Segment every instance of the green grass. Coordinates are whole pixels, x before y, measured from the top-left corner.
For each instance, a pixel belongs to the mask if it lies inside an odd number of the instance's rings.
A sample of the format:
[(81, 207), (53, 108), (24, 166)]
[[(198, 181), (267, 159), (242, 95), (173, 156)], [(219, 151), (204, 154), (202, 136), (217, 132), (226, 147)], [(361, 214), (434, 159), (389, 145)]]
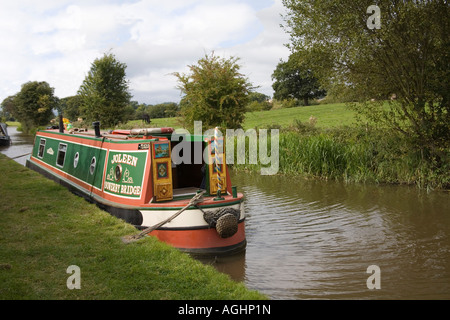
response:
[[(236, 283), (226, 275), (157, 240), (151, 236), (131, 244), (124, 244), (121, 240), (122, 236), (138, 233), (136, 229), (71, 193), (66, 189), (0, 154), (0, 162), (3, 172), (0, 188), (0, 299), (108, 299), (166, 299), (170, 300), (211, 299), (267, 299), (264, 295), (247, 289), (243, 283)], [(70, 265), (77, 265), (81, 270), (81, 290), (68, 290), (66, 283), (69, 276), (66, 271)]]
[[(330, 128), (342, 126), (353, 126), (355, 123), (355, 112), (346, 107), (345, 103), (337, 103), (335, 104), (323, 104), (304, 107), (300, 107), (280, 109), (276, 109), (265, 111), (247, 112), (245, 118), (243, 125), (244, 129), (258, 128), (262, 129), (277, 126), (282, 128), (286, 128), (292, 125), (295, 119), (304, 122), (308, 122), (311, 116), (317, 118), (316, 127), (321, 128)], [(159, 119), (151, 119), (150, 125), (146, 125), (140, 120), (129, 121), (125, 126), (121, 126), (121, 128), (147, 127), (168, 127), (181, 128), (180, 118), (161, 118)]]
[(14, 121), (8, 121), (5, 123), (9, 126), (14, 126), (19, 127), (21, 125), (20, 122)]
[(262, 129), (267, 127), (280, 126), (281, 128), (285, 128), (293, 124), (293, 121), (296, 119), (302, 122), (308, 122), (311, 116), (317, 118), (316, 127), (321, 128), (329, 128), (346, 125), (350, 126), (355, 124), (355, 113), (346, 107), (344, 103), (338, 103), (336, 104), (327, 104), (281, 109), (276, 109), (267, 111), (249, 112), (247, 114), (243, 125), (244, 129), (256, 128), (257, 127)]

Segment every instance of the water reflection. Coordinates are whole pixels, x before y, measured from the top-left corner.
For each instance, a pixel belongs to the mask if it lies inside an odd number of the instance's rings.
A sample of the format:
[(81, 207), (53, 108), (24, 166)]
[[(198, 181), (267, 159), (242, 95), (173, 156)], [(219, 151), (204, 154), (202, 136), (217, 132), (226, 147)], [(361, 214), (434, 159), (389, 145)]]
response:
[(10, 146), (0, 146), (0, 152), (11, 158), (14, 158), (14, 160), (23, 165), (25, 165), (27, 157), (28, 157), (32, 150), (32, 146), (34, 141), (34, 136), (30, 135), (26, 135), (19, 131), (17, 131), (17, 127), (13, 126), (8, 126), (7, 130), (11, 138), (11, 142), (12, 142)]
[(194, 258), (198, 260), (207, 265), (214, 266), (217, 270), (230, 276), (230, 278), (237, 282), (241, 282), (245, 280), (245, 272), (246, 268), (245, 261), (245, 255), (246, 255), (245, 251), (233, 255), (223, 256), (197, 256), (193, 255), (193, 259)]

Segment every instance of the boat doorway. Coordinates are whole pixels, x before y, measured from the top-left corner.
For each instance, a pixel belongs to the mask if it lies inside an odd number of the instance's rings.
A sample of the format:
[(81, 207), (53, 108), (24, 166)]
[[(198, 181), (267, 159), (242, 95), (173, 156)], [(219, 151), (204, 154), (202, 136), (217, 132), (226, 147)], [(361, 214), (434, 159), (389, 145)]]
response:
[(174, 197), (185, 197), (194, 195), (200, 189), (206, 189), (206, 166), (203, 159), (203, 154), (201, 157), (201, 163), (197, 163), (200, 157), (195, 155), (195, 150), (200, 150), (203, 152), (204, 144), (202, 141), (183, 141), (181, 142), (172, 142), (172, 180)]

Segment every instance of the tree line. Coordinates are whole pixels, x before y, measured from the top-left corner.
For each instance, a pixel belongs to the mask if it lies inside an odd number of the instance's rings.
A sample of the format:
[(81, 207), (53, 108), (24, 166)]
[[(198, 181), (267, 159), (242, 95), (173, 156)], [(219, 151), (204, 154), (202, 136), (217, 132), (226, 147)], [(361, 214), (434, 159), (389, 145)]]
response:
[(87, 124), (94, 121), (101, 121), (103, 127), (113, 127), (130, 120), (145, 119), (149, 122), (151, 118), (171, 117), (176, 116), (179, 110), (179, 104), (170, 102), (154, 105), (150, 105), (131, 100), (132, 97), (129, 90), (129, 83), (126, 77), (126, 65), (116, 59), (114, 55), (109, 53), (94, 61), (89, 72), (78, 90), (77, 95), (59, 99), (54, 92), (54, 88), (44, 81), (31, 81), (22, 85), (18, 93), (3, 100), (2, 105), (2, 118), (9, 120), (13, 119), (21, 123), (22, 129), (26, 132), (38, 127), (47, 126), (52, 118), (59, 114), (73, 122), (77, 121), (81, 118)]
[(190, 66), (194, 73), (189, 75), (173, 74), (179, 81), (179, 89), (185, 94), (180, 103), (168, 102), (153, 105), (132, 101), (129, 89), (129, 83), (126, 77), (126, 64), (117, 60), (113, 54), (104, 54), (103, 58), (96, 59), (75, 96), (61, 98), (55, 97), (54, 88), (46, 82), (31, 81), (22, 85), (21, 89), (18, 93), (3, 100), (1, 117), (7, 120), (15, 119), (21, 123), (22, 130), (26, 132), (38, 127), (47, 126), (50, 120), (59, 114), (73, 122), (81, 122), (87, 127), (92, 121), (100, 121), (103, 127), (110, 128), (131, 120), (141, 120), (148, 124), (155, 118), (181, 117), (186, 125), (194, 120), (204, 121), (205, 126), (212, 126), (221, 125), (235, 128), (241, 125), (246, 111), (267, 110), (271, 107), (269, 96), (253, 91), (252, 86), (244, 76), (238, 72), (240, 68), (237, 58), (223, 59), (212, 54), (200, 59), (197, 66)]

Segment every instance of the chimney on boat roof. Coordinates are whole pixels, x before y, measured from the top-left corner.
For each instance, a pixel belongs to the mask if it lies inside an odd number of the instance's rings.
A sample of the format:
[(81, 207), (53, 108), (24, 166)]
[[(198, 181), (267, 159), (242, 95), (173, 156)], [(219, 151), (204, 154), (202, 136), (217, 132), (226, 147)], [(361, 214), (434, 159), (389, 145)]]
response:
[(61, 113), (59, 116), (59, 131), (60, 133), (64, 133), (64, 128), (63, 117)]
[(100, 130), (100, 122), (98, 121), (94, 122), (93, 121), (93, 125), (95, 132), (95, 136), (97, 137), (101, 137)]

